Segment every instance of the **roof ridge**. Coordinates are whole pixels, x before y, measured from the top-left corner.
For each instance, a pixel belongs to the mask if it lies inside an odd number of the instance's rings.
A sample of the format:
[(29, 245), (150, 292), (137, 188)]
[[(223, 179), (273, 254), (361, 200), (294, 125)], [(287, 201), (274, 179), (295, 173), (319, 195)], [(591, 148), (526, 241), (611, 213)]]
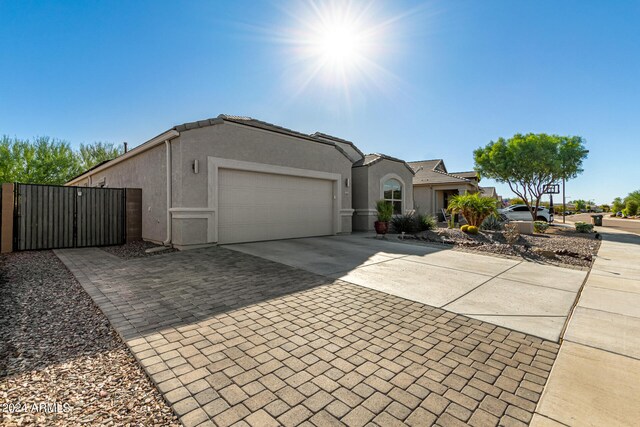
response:
[(433, 169), (433, 171), (441, 174), (462, 180), (466, 182), (470, 182), (470, 180), (466, 178), (450, 173), (441, 171), (436, 169)]
[(335, 142), (343, 143), (349, 145), (360, 155), (364, 157), (365, 155), (357, 146), (354, 142), (341, 138), (328, 134), (321, 132), (317, 131), (309, 135), (310, 137), (315, 138), (324, 139), (328, 139)]
[(265, 125), (288, 132), (302, 136), (306, 138), (312, 138), (310, 135), (282, 126), (261, 120), (257, 119), (247, 116), (236, 116), (224, 114), (221, 114), (217, 117), (220, 119), (234, 121), (232, 120), (252, 122), (261, 124)]
[(428, 162), (439, 161), (443, 161), (443, 159), (439, 158), (435, 158), (433, 159), (419, 160), (413, 161), (409, 161), (406, 163), (419, 163)]

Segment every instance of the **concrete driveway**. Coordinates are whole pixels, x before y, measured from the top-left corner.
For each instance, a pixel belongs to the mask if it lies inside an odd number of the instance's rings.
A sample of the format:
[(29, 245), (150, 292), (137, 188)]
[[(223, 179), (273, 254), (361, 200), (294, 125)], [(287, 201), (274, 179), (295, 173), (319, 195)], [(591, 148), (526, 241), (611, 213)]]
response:
[(305, 270), (451, 311), (550, 340), (558, 340), (567, 317), (587, 272), (524, 261), (467, 253), (431, 246), (419, 245), (376, 239), (364, 234), (349, 235), (228, 245), (227, 248), (253, 255)]

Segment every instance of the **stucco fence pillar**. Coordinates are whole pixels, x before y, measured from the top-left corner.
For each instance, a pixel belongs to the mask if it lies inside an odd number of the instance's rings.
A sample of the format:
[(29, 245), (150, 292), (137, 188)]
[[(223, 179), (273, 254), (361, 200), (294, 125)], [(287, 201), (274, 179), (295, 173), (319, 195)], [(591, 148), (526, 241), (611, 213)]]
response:
[(0, 195), (1, 193), (0, 202), (1, 206), (0, 213), (0, 253), (8, 253), (13, 251), (13, 235), (14, 203), (14, 184), (10, 183), (6, 183), (1, 185)]
[(127, 188), (125, 191), (125, 212), (126, 222), (125, 226), (126, 238), (126, 242), (138, 241), (142, 240), (142, 189), (136, 188)]

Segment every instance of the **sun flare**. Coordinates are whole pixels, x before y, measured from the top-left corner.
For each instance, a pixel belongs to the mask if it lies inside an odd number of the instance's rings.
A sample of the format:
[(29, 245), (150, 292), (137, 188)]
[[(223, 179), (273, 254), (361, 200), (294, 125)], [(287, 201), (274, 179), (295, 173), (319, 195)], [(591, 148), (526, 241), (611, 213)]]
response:
[(282, 34), (281, 40), (289, 47), (288, 55), (291, 65), (290, 70), (292, 78), (298, 86), (297, 93), (301, 93), (309, 86), (338, 89), (349, 97), (349, 93), (370, 84), (380, 85), (386, 72), (382, 65), (385, 46), (387, 42), (393, 19), (385, 20), (376, 5), (369, 2), (344, 0), (319, 2), (311, 0), (299, 3), (300, 8), (286, 11), (297, 24), (293, 27), (289, 27)]
[(342, 69), (343, 72), (348, 68), (359, 65), (357, 63), (371, 53), (367, 51), (367, 35), (353, 22), (329, 22), (320, 26), (316, 32), (310, 36), (308, 55), (315, 58), (319, 65)]

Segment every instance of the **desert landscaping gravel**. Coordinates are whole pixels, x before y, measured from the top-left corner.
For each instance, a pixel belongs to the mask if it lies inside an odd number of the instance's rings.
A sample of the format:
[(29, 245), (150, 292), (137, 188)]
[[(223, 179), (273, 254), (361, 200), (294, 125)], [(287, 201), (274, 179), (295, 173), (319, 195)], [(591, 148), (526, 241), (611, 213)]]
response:
[(511, 258), (522, 258), (532, 261), (572, 268), (586, 269), (590, 267), (599, 248), (601, 241), (597, 239), (595, 234), (583, 234), (567, 227), (554, 226), (548, 229), (546, 233), (536, 233), (532, 235), (520, 235), (518, 239), (514, 245), (508, 245), (502, 232), (482, 231), (476, 235), (465, 233), (458, 229), (438, 228), (432, 231), (427, 231), (414, 236), (404, 236), (407, 240), (449, 245), (455, 250), (488, 253)]
[(50, 251), (15, 253), (0, 257), (0, 424), (9, 426), (28, 425), (108, 425), (118, 426), (139, 425), (179, 425), (177, 419), (102, 313), (58, 258)]
[(177, 251), (177, 249), (171, 248), (166, 248), (160, 251), (150, 252), (145, 252), (149, 249), (161, 248), (161, 246), (148, 241), (133, 241), (123, 245), (113, 246), (107, 246), (100, 249), (124, 259), (129, 259), (153, 256)]

